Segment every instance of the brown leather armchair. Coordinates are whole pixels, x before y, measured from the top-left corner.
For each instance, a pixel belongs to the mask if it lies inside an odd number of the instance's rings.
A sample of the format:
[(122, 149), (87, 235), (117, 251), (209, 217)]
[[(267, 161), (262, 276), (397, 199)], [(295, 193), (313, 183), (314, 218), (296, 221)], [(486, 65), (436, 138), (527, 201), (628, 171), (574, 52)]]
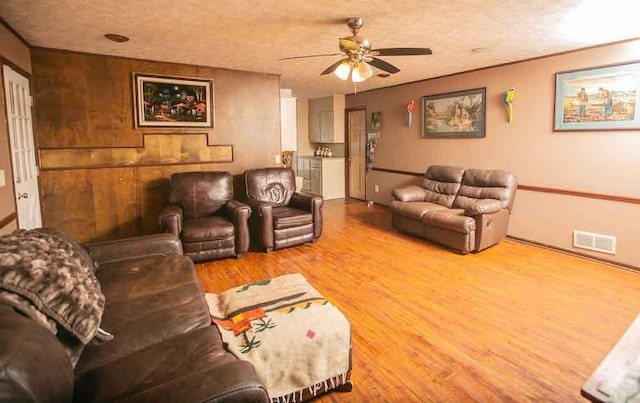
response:
[(246, 194), (248, 198), (247, 202), (251, 207), (253, 213), (250, 220), (252, 238), (268, 252), (275, 250), (308, 242), (315, 242), (322, 234), (322, 197), (316, 196), (306, 196), (296, 192), (294, 170), (287, 168), (262, 168), (247, 170), (245, 174)]
[(248, 221), (251, 211), (249, 206), (233, 199), (233, 181), (231, 173), (225, 172), (208, 171), (210, 172), (189, 172), (172, 174), (170, 180), (170, 194), (169, 199), (170, 205), (163, 210), (160, 215), (160, 223), (164, 230), (178, 236), (182, 242), (184, 254), (197, 262), (235, 256), (239, 257), (249, 249), (250, 239)]

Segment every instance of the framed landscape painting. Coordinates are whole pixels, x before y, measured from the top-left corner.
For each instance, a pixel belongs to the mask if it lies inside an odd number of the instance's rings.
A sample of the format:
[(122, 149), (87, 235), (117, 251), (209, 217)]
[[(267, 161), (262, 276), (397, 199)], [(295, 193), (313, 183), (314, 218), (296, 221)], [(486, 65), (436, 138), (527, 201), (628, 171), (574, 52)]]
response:
[(632, 129), (640, 128), (640, 112), (637, 100), (640, 89), (640, 62), (626, 64), (556, 73), (556, 82), (554, 124), (554, 130), (558, 131), (575, 130), (599, 130)]
[(486, 119), (486, 88), (479, 88), (470, 90), (427, 96), (422, 97), (422, 138), (447, 137), (453, 138), (458, 137), (464, 138), (485, 137)]
[(213, 128), (213, 80), (194, 78), (171, 77), (133, 73), (134, 89), (135, 118), (136, 128), (154, 127), (159, 128)]

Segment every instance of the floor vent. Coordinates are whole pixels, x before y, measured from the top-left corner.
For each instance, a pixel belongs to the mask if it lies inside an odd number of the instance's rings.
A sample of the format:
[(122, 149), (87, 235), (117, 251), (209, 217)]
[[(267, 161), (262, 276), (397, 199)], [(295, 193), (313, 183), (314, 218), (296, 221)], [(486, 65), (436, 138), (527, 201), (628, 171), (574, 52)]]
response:
[(573, 238), (573, 245), (574, 247), (586, 249), (612, 254), (616, 253), (616, 236), (605, 235), (575, 230)]

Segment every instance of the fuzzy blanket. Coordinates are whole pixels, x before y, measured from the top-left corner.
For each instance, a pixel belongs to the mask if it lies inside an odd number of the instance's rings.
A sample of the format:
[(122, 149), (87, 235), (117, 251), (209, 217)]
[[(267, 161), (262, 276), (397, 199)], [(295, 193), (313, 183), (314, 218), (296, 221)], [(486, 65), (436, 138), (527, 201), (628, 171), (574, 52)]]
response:
[(105, 305), (105, 299), (94, 273), (94, 264), (83, 249), (63, 233), (59, 231), (41, 228), (33, 230), (18, 230), (9, 235), (0, 237), (0, 301), (11, 305), (17, 310), (42, 324), (61, 340), (66, 346), (72, 362), (76, 361), (82, 346), (88, 343), (95, 337), (102, 339), (98, 332)]
[(251, 362), (274, 402), (289, 402), (306, 400), (348, 382), (351, 368), (351, 333), (350, 324), (340, 311), (315, 290), (301, 274), (292, 274), (234, 288), (219, 294), (205, 294), (213, 321), (219, 328), (224, 342), (228, 344), (228, 349), (239, 358)]

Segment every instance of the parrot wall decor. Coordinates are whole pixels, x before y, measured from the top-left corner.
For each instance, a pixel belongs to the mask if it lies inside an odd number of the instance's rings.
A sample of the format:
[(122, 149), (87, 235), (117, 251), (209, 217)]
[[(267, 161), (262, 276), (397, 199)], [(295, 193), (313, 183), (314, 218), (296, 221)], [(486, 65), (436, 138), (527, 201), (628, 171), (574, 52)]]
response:
[(513, 118), (513, 104), (515, 88), (511, 86), (504, 94), (504, 101), (507, 108), (508, 116), (508, 122), (511, 123)]

